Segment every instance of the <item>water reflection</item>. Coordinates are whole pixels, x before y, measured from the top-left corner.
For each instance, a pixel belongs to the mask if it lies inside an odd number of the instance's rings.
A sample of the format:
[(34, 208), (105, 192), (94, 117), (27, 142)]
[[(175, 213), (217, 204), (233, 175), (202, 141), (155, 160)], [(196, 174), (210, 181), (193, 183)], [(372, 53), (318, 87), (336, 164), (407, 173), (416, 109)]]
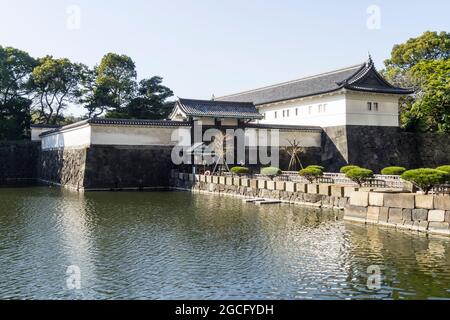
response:
[[(0, 298), (104, 299), (373, 299), (450, 298), (450, 263), (449, 258), (450, 240), (381, 228), (342, 222), (341, 213), (288, 206), (258, 206), (242, 203), (239, 199), (184, 193), (90, 193), (80, 195), (52, 188), (0, 189), (0, 269)], [(82, 290), (70, 291), (65, 287), (66, 269), (68, 265), (78, 265), (82, 272)], [(379, 290), (369, 290), (367, 268), (375, 264), (382, 268), (382, 282)]]

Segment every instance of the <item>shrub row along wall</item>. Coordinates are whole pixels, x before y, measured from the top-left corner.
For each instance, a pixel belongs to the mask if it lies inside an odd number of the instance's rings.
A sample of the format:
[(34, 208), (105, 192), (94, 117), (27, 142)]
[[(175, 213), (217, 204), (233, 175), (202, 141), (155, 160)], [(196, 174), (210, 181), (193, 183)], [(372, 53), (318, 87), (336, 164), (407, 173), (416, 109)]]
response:
[(9, 141), (5, 142), (0, 142), (0, 185), (8, 185), (15, 184), (21, 180), (26, 179), (36, 179), (38, 175), (37, 171), (37, 167), (40, 151), (40, 145), (41, 144), (27, 141)]
[(346, 205), (348, 201), (348, 196), (358, 188), (323, 184), (308, 184), (278, 181), (271, 181), (259, 179), (250, 179), (238, 177), (226, 176), (208, 176), (180, 173), (174, 169), (171, 174), (171, 178), (172, 186), (179, 189), (213, 193), (216, 194), (225, 194), (245, 197), (258, 198), (263, 198), (269, 200), (279, 200), (288, 203), (317, 207), (343, 209)]
[(344, 219), (352, 221), (361, 222), (371, 224), (377, 224), (397, 228), (443, 235), (450, 235), (450, 196), (421, 195), (417, 194), (366, 192), (356, 191), (350, 195), (349, 203), (345, 208)]

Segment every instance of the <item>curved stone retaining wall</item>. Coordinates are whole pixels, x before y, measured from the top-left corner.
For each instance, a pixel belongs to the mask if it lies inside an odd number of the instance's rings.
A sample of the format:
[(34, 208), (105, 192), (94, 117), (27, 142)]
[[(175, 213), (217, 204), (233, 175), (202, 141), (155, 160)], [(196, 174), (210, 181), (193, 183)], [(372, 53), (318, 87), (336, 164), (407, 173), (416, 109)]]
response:
[(363, 192), (357, 191), (352, 194), (349, 199), (349, 203), (345, 209), (344, 219), (359, 222), (370, 224), (375, 224), (397, 228), (450, 236), (450, 196), (423, 195), (417, 194), (393, 193), (371, 192)]

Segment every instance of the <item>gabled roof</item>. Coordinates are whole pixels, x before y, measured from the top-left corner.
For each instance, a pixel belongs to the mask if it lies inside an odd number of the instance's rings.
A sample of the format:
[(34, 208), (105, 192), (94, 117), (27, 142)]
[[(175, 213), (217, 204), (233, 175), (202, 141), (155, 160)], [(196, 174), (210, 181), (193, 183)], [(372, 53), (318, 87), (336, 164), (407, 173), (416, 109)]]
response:
[(182, 99), (181, 97), (176, 103), (174, 110), (179, 107), (181, 111), (189, 117), (203, 117), (226, 118), (251, 119), (262, 119), (263, 117), (256, 109), (255, 105), (251, 102), (232, 102), (226, 101), (204, 100)]
[(241, 101), (252, 102), (256, 105), (259, 105), (284, 101), (333, 92), (343, 89), (372, 92), (377, 93), (384, 93), (405, 95), (413, 93), (413, 90), (406, 89), (395, 87), (387, 82), (377, 71), (370, 56), (368, 61), (362, 64), (317, 75), (275, 85), (249, 91), (217, 98), (217, 100), (224, 101)]

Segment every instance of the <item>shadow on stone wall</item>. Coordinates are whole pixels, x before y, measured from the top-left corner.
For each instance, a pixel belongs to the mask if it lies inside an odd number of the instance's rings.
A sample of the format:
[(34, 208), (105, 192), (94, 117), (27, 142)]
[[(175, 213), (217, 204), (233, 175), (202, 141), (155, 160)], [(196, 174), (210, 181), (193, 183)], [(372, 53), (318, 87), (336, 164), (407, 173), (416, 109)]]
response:
[(37, 167), (40, 151), (40, 144), (28, 141), (6, 141), (4, 142), (0, 142), (0, 185), (15, 185), (17, 184), (22, 185), (24, 180), (32, 179), (36, 179), (38, 175), (37, 171)]

